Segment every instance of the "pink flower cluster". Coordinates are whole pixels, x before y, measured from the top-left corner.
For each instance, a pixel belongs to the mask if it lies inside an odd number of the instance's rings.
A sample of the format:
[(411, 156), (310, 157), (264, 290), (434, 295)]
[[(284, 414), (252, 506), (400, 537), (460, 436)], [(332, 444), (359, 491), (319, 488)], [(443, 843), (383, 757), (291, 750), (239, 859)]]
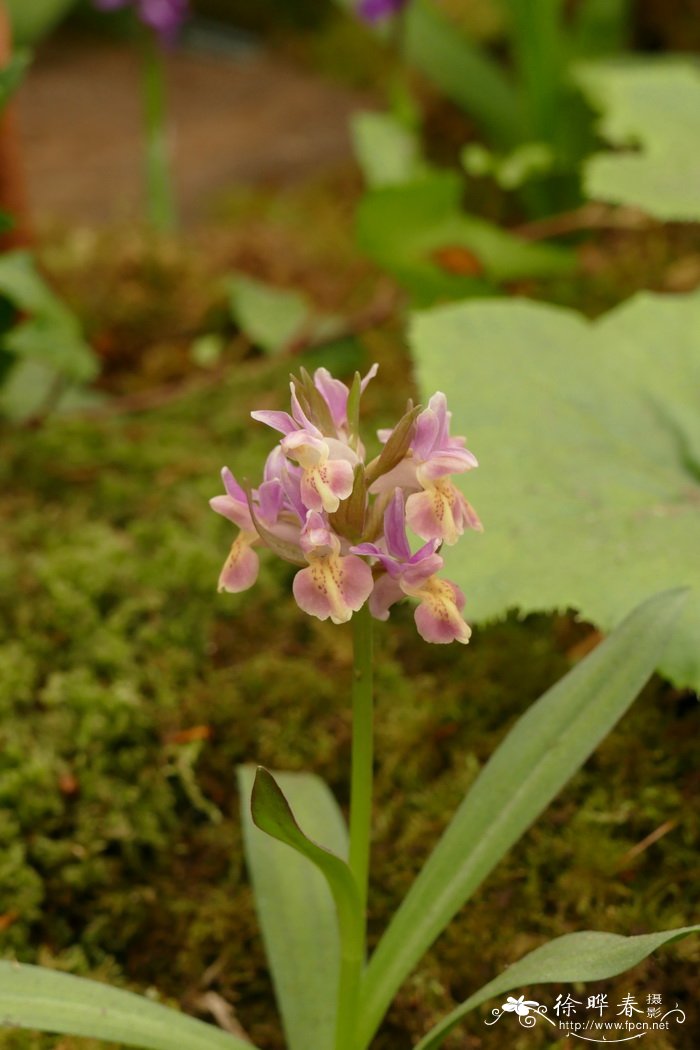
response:
[[(282, 434), (279, 442), (268, 457), (259, 488), (245, 490), (227, 468), (222, 471), (225, 493), (210, 500), (211, 507), (240, 528), (219, 578), (219, 590), (238, 593), (254, 585), (260, 564), (254, 547), (263, 545), (299, 568), (292, 587), (296, 602), (306, 613), (338, 623), (345, 622), (368, 601), (372, 616), (386, 621), (391, 606), (406, 596), (416, 599), (415, 621), (420, 635), (430, 643), (468, 642), (471, 631), (463, 616), (464, 596), (455, 584), (438, 576), (444, 562), (439, 552), (442, 544), (454, 545), (467, 528), (481, 530), (480, 520), (450, 477), (478, 466), (463, 437), (450, 437), (450, 415), (444, 393), (434, 393), (425, 409), (409, 407), (394, 429), (378, 432), (383, 451), (368, 464), (359, 434), (359, 403), (362, 392), (378, 370), (375, 364), (362, 380), (357, 373), (350, 388), (320, 367), (312, 377), (303, 370), (291, 383), (291, 412), (255, 411), (251, 416)], [(413, 553), (407, 535), (407, 525), (424, 543)]]

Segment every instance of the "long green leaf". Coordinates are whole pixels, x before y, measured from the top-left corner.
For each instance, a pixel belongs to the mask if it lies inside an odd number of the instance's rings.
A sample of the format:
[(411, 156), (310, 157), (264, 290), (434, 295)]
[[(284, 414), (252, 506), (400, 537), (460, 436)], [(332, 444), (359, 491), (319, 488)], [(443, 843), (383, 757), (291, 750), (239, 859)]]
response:
[(607, 979), (632, 968), (661, 946), (700, 930), (700, 924), (676, 929), (634, 936), (623, 936), (613, 933), (586, 931), (568, 934), (544, 944), (510, 966), (502, 973), (453, 1010), (418, 1043), (414, 1050), (435, 1050), (466, 1014), (489, 999), (525, 985), (598, 980)]
[(103, 984), (45, 968), (2, 961), (0, 965), (0, 1022), (3, 1027), (17, 1027), (96, 1038), (148, 1050), (254, 1050), (252, 1044), (195, 1019), (135, 994)]
[(427, 0), (414, 0), (405, 11), (404, 49), (407, 60), (418, 68), (451, 99), (462, 107), (484, 127), (495, 144), (504, 148), (510, 148), (522, 140), (522, 126), (518, 95), (502, 68), (483, 50), (469, 40)]
[[(289, 1050), (327, 1050), (333, 1042), (340, 961), (340, 947), (335, 905), (325, 877), (308, 858), (292, 851), (287, 844), (277, 841), (254, 824), (249, 802), (255, 777), (255, 768), (247, 766), (238, 770), (246, 857), (255, 893), (255, 902)], [(343, 818), (327, 786), (316, 776), (296, 773), (275, 773), (275, 777), (305, 832), (341, 858), (347, 856), (347, 834)]]
[(368, 967), (363, 984), (363, 1009), (360, 1021), (361, 1047), (367, 1045), (398, 988), (445, 926), (504, 855), (588, 757), (629, 706), (654, 669), (678, 615), (686, 593), (678, 590), (663, 593), (644, 602), (592, 653), (544, 695), (519, 720), (482, 771), (388, 927)]
[(254, 822), (258, 828), (279, 841), (291, 847), (314, 864), (324, 875), (336, 905), (341, 936), (346, 931), (350, 940), (357, 940), (358, 954), (362, 952), (362, 937), (357, 938), (356, 933), (362, 930), (360, 902), (357, 886), (347, 863), (336, 854), (316, 843), (306, 836), (299, 826), (288, 802), (271, 773), (263, 767), (259, 767), (256, 772), (251, 801), (251, 811)]

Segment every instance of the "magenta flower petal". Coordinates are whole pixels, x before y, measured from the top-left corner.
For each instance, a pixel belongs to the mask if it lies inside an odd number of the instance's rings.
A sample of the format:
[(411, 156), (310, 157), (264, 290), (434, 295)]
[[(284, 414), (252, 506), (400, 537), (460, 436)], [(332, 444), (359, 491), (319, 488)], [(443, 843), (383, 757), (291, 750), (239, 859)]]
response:
[(315, 467), (304, 470), (300, 486), (301, 500), (308, 509), (332, 513), (337, 510), (341, 500), (348, 498), (352, 492), (354, 477), (353, 467), (345, 460), (327, 460), (326, 462)]
[(384, 532), (388, 548), (391, 554), (402, 560), (407, 560), (412, 556), (406, 533), (406, 527), (405, 502), (403, 493), (400, 488), (397, 488), (385, 511), (384, 518)]
[(326, 368), (322, 367), (315, 370), (313, 378), (314, 385), (325, 400), (335, 427), (339, 429), (347, 422), (347, 404), (349, 393), (348, 387), (341, 381), (334, 378)]
[(259, 421), (284, 434), (289, 434), (297, 430), (298, 426), (288, 413), (281, 411), (258, 410), (251, 412), (251, 416), (254, 420)]
[(427, 641), (434, 644), (445, 644), (456, 641), (466, 645), (471, 635), (471, 629), (460, 614), (464, 604), (464, 595), (452, 582), (434, 578), (421, 592), (419, 604), (414, 612), (414, 618), (419, 634)]
[(361, 608), (370, 595), (373, 587), (373, 578), (369, 566), (358, 557), (350, 555), (344, 557), (330, 555), (311, 559), (309, 566), (296, 574), (293, 583), (294, 597), (302, 610), (323, 620), (330, 618), (335, 623), (345, 622), (351, 618), (353, 612)]
[(448, 545), (454, 545), (468, 526), (479, 530), (481, 525), (473, 510), (462, 494), (449, 479), (443, 478), (435, 481), (432, 485), (420, 492), (411, 494), (406, 502), (406, 517), (409, 525), (417, 535), (426, 540), (438, 538)]
[(408, 0), (361, 0), (356, 8), (356, 13), (361, 20), (371, 25), (384, 21), (397, 15), (403, 8)]
[(382, 574), (376, 579), (369, 601), (369, 608), (373, 617), (381, 621), (386, 621), (389, 616), (389, 610), (392, 605), (405, 598), (405, 594), (397, 581), (387, 574)]
[(227, 494), (212, 498), (209, 503), (213, 510), (239, 526), (243, 530), (255, 534), (255, 528), (250, 513), (247, 497), (244, 491), (228, 468), (224, 467), (221, 473), (224, 486)]
[(241, 531), (232, 546), (228, 557), (220, 573), (218, 584), (218, 590), (233, 593), (239, 593), (248, 589), (254, 584), (257, 578), (259, 569), (259, 558), (250, 545), (258, 540), (257, 534), (252, 534)]

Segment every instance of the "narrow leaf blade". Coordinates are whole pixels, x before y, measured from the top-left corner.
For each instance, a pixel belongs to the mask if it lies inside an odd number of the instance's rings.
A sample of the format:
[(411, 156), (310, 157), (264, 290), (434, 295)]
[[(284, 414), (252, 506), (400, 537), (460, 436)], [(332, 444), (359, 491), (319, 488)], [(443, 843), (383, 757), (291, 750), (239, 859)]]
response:
[[(245, 766), (238, 770), (246, 858), (255, 894), (255, 902), (289, 1050), (326, 1050), (333, 1040), (340, 955), (339, 936), (334, 902), (325, 878), (308, 858), (292, 851), (287, 844), (277, 841), (254, 825), (249, 802), (255, 777), (255, 767)], [(347, 855), (347, 834), (342, 815), (324, 782), (312, 775), (276, 772), (275, 777), (308, 836), (320, 841), (342, 859)]]
[(510, 966), (501, 974), (483, 987), (449, 1014), (420, 1041), (414, 1050), (435, 1050), (453, 1029), (469, 1012), (489, 999), (525, 985), (598, 980), (607, 979), (632, 968), (661, 946), (700, 930), (700, 924), (680, 928), (635, 936), (628, 936), (596, 931), (584, 931), (565, 935), (541, 946)]
[(188, 1016), (132, 993), (93, 981), (40, 967), (0, 961), (0, 1016), (4, 1027), (17, 1027), (90, 1037), (151, 1050), (255, 1050), (250, 1043)]
[(361, 1020), (362, 1046), (366, 1046), (398, 988), (442, 930), (509, 849), (585, 761), (626, 710), (656, 666), (684, 600), (685, 591), (669, 591), (648, 600), (631, 613), (607, 640), (537, 701), (515, 725), (480, 774), (384, 934), (366, 972), (364, 984), (364, 1011)]

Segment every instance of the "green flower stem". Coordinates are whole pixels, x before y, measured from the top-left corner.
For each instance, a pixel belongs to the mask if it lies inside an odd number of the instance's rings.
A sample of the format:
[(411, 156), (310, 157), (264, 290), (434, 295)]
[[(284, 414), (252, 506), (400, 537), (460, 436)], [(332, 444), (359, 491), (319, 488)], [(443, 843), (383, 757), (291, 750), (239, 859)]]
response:
[(176, 226), (176, 216), (171, 179), (170, 158), (167, 130), (167, 114), (164, 65), (162, 53), (154, 33), (145, 28), (142, 35), (143, 69), (143, 100), (146, 141), (146, 186), (148, 223), (156, 230), (163, 233), (172, 232)]
[(352, 701), (353, 714), (349, 865), (358, 887), (362, 914), (366, 916), (369, 870), (373, 769), (373, 703), (372, 680), (372, 617), (366, 604), (353, 618), (354, 666), (353, 670)]
[(358, 890), (360, 928), (352, 938), (346, 938), (342, 951), (338, 1009), (336, 1028), (336, 1050), (352, 1050), (355, 1044), (360, 979), (363, 970), (366, 946), (366, 919), (370, 847), (373, 769), (372, 623), (371, 614), (366, 604), (352, 619), (354, 654), (352, 691), (352, 708), (353, 714), (349, 865)]

